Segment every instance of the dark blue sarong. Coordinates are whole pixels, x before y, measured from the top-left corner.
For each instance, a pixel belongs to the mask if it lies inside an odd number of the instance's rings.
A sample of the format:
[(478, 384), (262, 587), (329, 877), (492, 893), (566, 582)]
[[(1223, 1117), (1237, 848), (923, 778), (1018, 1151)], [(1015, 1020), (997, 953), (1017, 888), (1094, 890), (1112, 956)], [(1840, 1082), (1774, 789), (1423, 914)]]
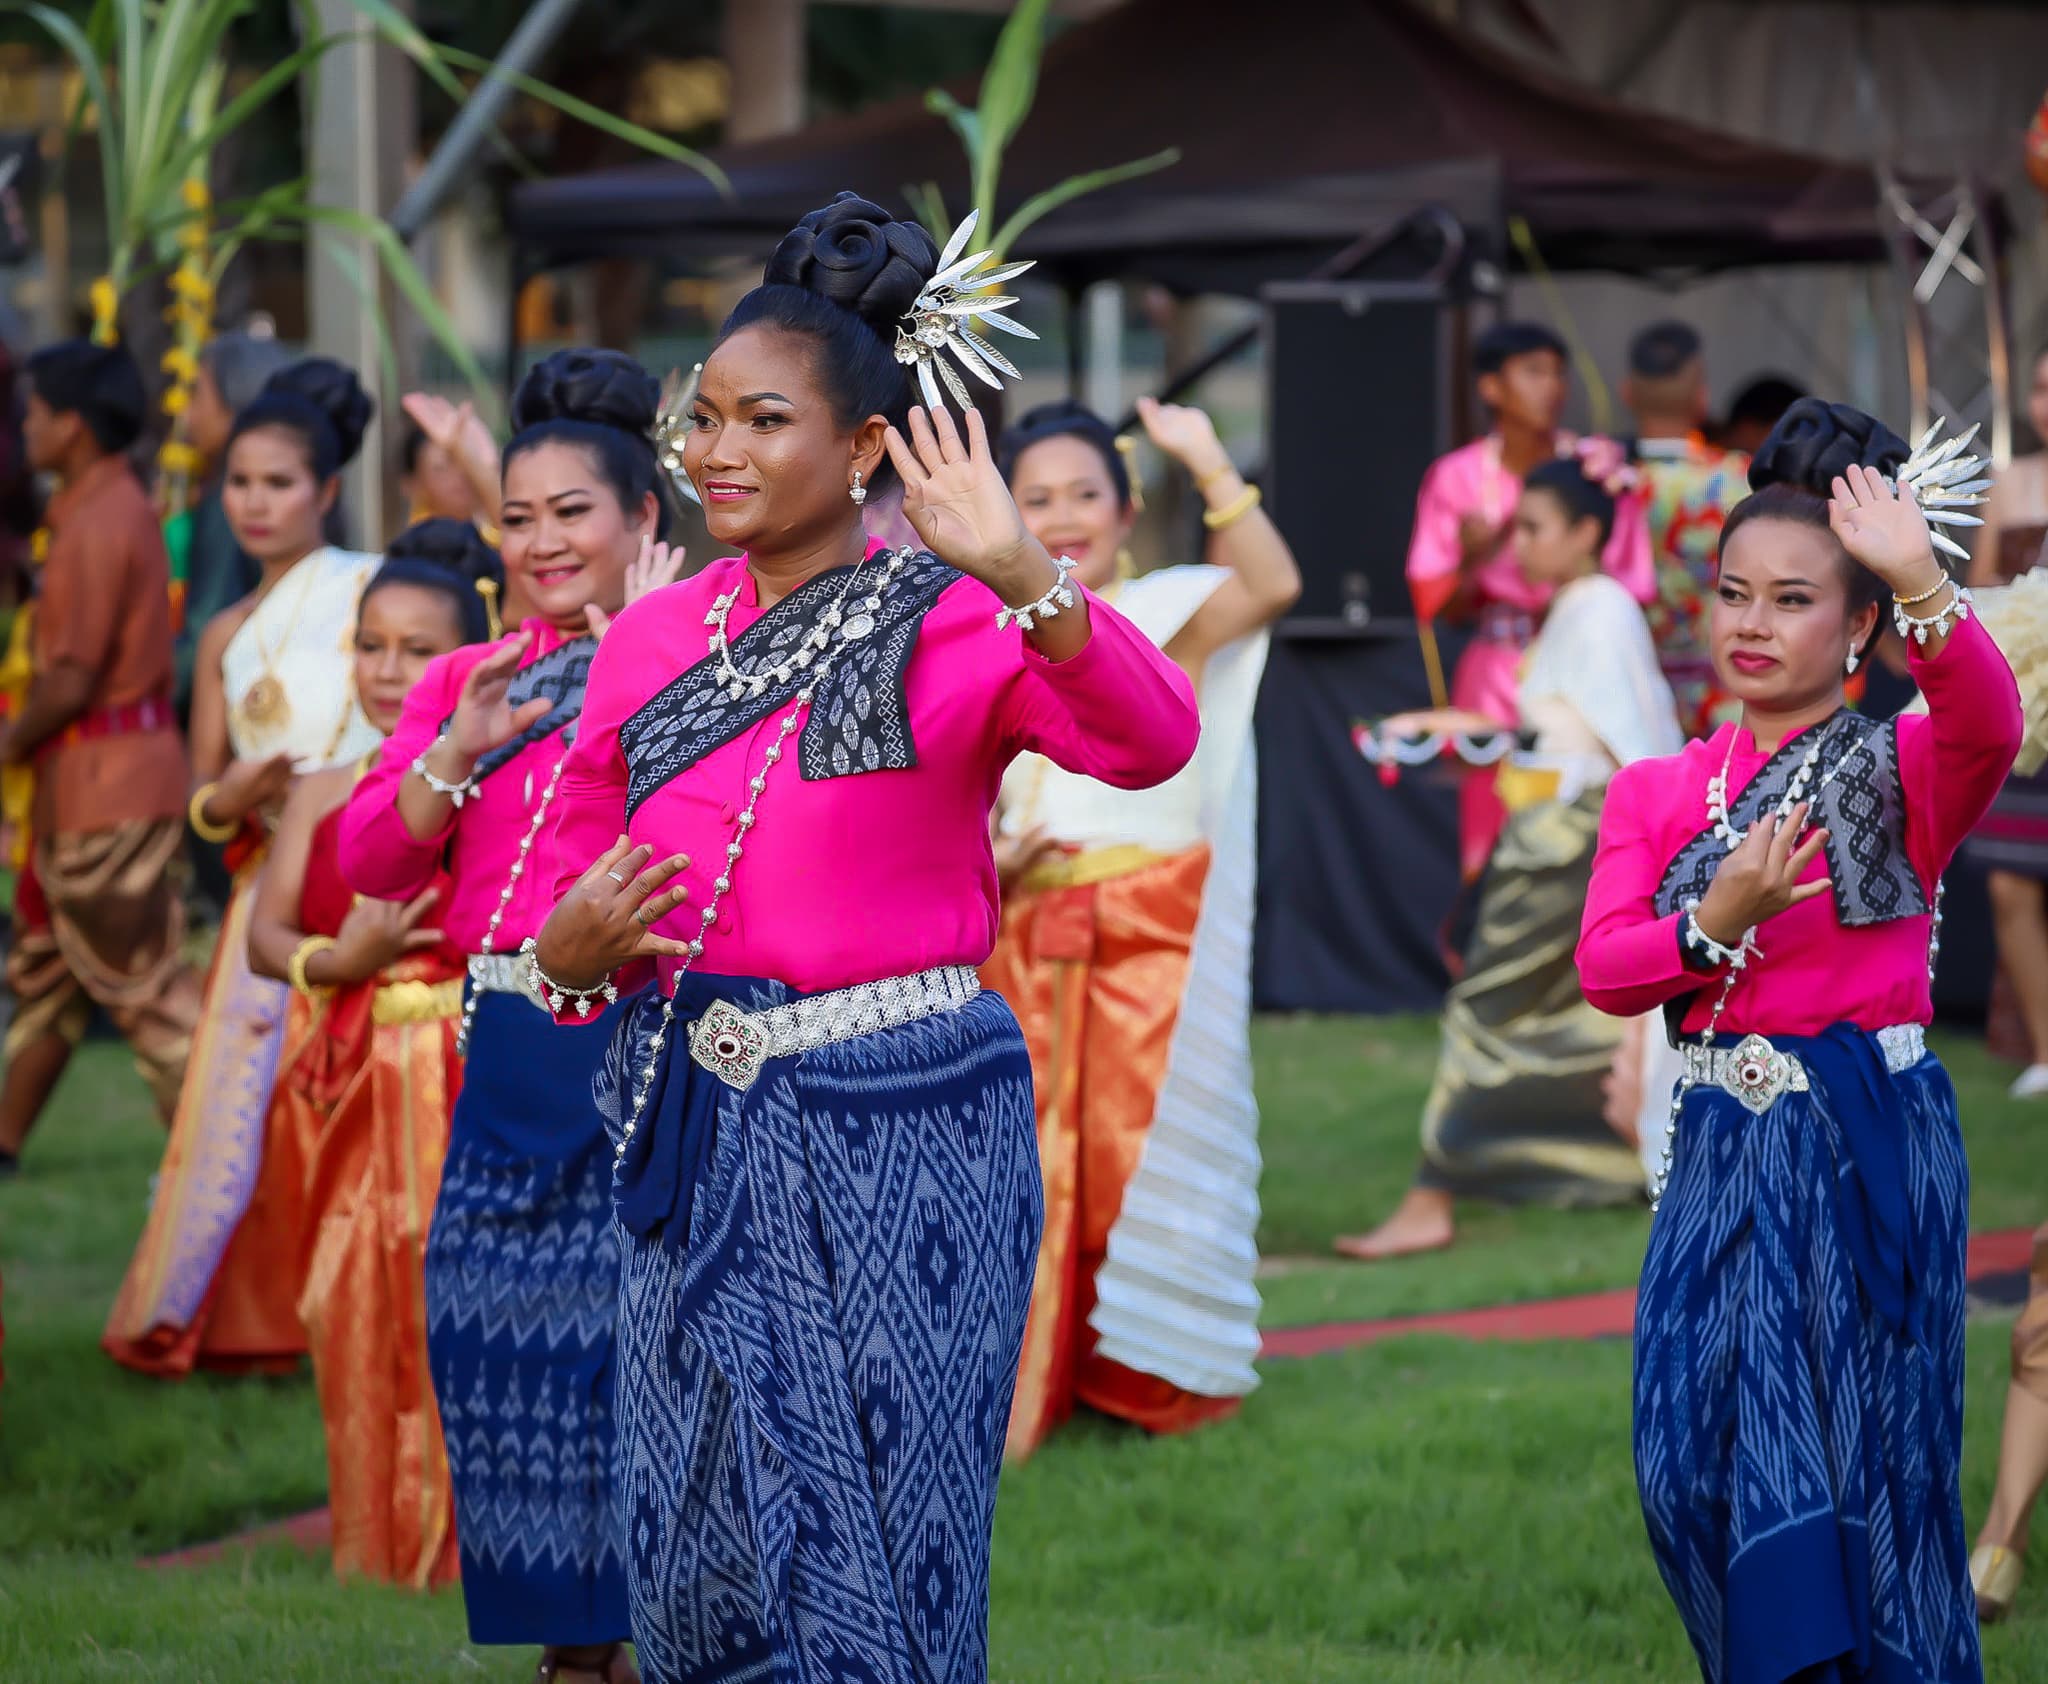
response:
[(558, 1027), (523, 996), (493, 991), (480, 998), (425, 1260), (429, 1356), (454, 1490), (462, 1581), (471, 1637), (476, 1643), (586, 1645), (625, 1638), (628, 1621), (621, 1534), (612, 1500), (613, 1357), (620, 1256), (610, 1203), (611, 1153), (590, 1093), (611, 1041), (607, 1025)]
[(1968, 1178), (1952, 1085), (1932, 1054), (1897, 1076), (1885, 1072), (1873, 1036), (1840, 1027), (1823, 1037), (1771, 1039), (1807, 1066), (1812, 1091), (1784, 1093), (1759, 1117), (1716, 1086), (1690, 1089), (1680, 1117), (1673, 1174), (1651, 1234), (1636, 1311), (1634, 1451), (1643, 1510), (1659, 1567), (1711, 1684), (1981, 1684), (1982, 1672), (1960, 1497)]
[[(719, 998), (748, 1011), (799, 997), (774, 982), (685, 976), (672, 1035), (616, 1182), (625, 1261), (619, 1329), (619, 1503), (627, 1529), (633, 1634), (648, 1684), (832, 1680), (836, 1684), (982, 1684), (987, 1675), (988, 1568), (996, 1489), (1043, 1214), (1029, 1057), (1012, 1012), (993, 993), (927, 1019), (770, 1062), (743, 1094), (690, 1061), (683, 1026)], [(660, 999), (635, 1001), (598, 1091), (615, 1136), (648, 1063)]]

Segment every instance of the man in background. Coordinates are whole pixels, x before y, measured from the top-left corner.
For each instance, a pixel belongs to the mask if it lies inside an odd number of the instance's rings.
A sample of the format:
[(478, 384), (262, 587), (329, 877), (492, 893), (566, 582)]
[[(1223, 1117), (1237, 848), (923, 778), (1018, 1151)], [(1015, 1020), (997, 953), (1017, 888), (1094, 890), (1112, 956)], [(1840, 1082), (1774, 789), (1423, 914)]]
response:
[(1703, 432), (1709, 410), (1702, 338), (1686, 323), (1667, 319), (1644, 328), (1632, 339), (1622, 396), (1635, 421), (1634, 454), (1648, 494), (1647, 517), (1658, 591), (1647, 611), (1662, 666), (1678, 702), (1680, 722), (1690, 736), (1707, 735), (1713, 728), (1720, 699), (1714, 681), (1706, 617), (1713, 595), (1720, 535), (1728, 513), (1747, 495), (1748, 456), (1708, 443)]

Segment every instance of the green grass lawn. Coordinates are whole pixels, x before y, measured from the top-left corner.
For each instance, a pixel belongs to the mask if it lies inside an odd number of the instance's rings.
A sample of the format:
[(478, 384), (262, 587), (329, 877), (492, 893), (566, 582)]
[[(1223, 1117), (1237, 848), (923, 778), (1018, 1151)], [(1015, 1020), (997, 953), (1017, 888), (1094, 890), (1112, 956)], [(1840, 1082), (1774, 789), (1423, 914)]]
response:
[[(1266, 1370), (1267, 1383), (1237, 1420), (1188, 1439), (1149, 1443), (1100, 1423), (1082, 1423), (1006, 1479), (996, 1547), (992, 1676), (1016, 1684), (1195, 1681), (1205, 1684), (1599, 1684), (1694, 1675), (1641, 1536), (1628, 1447), (1628, 1349), (1620, 1342), (1499, 1347), (1416, 1338)], [(0, 1684), (52, 1679), (173, 1684), (523, 1679), (530, 1656), (466, 1646), (459, 1600), (334, 1585), (325, 1564), (279, 1548), (194, 1571), (146, 1572), (134, 1559), (317, 1505), (324, 1485), (319, 1421), (306, 1381), (153, 1383), (124, 1374), (97, 1352), (100, 1324), (141, 1217), (160, 1140), (122, 1055), (98, 1046), (79, 1061), (18, 1182), (0, 1185), (0, 1271), (5, 1277), (7, 1383), (0, 1390)], [(1391, 1204), (1412, 1169), (1416, 1115), (1433, 1055), (1433, 1026), (1418, 1021), (1294, 1020), (1259, 1024), (1268, 1250), (1309, 1257)], [(1275, 1323), (1433, 1309), (1629, 1283), (1642, 1249), (1643, 1214), (1473, 1214), (1458, 1251), (1393, 1267), (1302, 1266), (1267, 1282)], [(2047, 1181), (2035, 1114), (2002, 1101), (2000, 1073), (1970, 1048), (1950, 1043), (1976, 1162), (1979, 1229), (2036, 1221)], [(1983, 1511), (2005, 1369), (2005, 1327), (1972, 1329), (1968, 1505)], [(1986, 1646), (1992, 1679), (2048, 1679), (2048, 1574)]]

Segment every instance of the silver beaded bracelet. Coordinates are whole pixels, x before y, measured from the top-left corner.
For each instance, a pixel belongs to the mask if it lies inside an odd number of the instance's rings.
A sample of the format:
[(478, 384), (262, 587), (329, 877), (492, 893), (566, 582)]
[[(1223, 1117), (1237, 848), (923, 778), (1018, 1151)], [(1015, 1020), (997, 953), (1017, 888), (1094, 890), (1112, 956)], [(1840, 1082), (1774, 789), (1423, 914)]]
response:
[(470, 796), (476, 793), (479, 786), (473, 772), (458, 782), (449, 782), (438, 777), (427, 764), (427, 756), (446, 742), (446, 736), (439, 738), (417, 757), (411, 765), (411, 771), (422, 779), (432, 792), (449, 797), (454, 807), (459, 810)]
[(537, 938), (528, 937), (521, 944), (520, 952), (527, 962), (529, 984), (533, 992), (546, 1000), (549, 1010), (559, 1017), (567, 1001), (575, 1000), (578, 1017), (588, 1017), (594, 1002), (601, 998), (607, 1006), (616, 1002), (619, 993), (609, 977), (590, 989), (575, 988), (555, 981), (540, 967), (537, 956)]
[(1753, 954), (1760, 956), (1760, 951), (1755, 944), (1756, 929), (1752, 926), (1735, 946), (1722, 945), (1703, 930), (1697, 919), (1697, 901), (1687, 908), (1685, 927), (1686, 944), (1715, 966), (1725, 966), (1740, 972)]
[(1053, 558), (1056, 571), (1055, 581), (1036, 602), (1019, 607), (1002, 607), (997, 612), (996, 625), (999, 632), (1013, 623), (1022, 631), (1030, 633), (1037, 621), (1056, 617), (1061, 610), (1074, 608), (1077, 599), (1067, 579), (1078, 564), (1072, 559), (1063, 555)]
[[(1931, 634), (1947, 635), (1955, 625), (1969, 618), (1973, 599), (1966, 587), (1951, 579), (1945, 582), (1949, 592), (1946, 602), (1934, 613), (1924, 617), (1908, 613), (1906, 601), (1894, 596), (1894, 627), (1902, 638), (1913, 637), (1924, 646)], [(1911, 600), (1921, 601), (1924, 597)]]

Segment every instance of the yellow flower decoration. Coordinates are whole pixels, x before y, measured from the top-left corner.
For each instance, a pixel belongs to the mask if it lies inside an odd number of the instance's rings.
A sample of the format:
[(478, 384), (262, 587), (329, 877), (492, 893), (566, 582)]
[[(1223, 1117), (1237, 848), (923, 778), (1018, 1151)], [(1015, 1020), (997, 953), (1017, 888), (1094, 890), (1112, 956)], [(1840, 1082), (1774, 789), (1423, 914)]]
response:
[(102, 276), (91, 283), (89, 294), (94, 323), (92, 337), (96, 343), (107, 345), (115, 343), (118, 337), (118, 320), (119, 296), (110, 277)]
[(190, 349), (183, 346), (173, 346), (164, 353), (160, 365), (163, 371), (173, 376), (179, 383), (188, 385), (196, 381), (198, 370), (197, 358)]
[(169, 279), (170, 290), (178, 298), (196, 306), (210, 306), (213, 298), (213, 287), (204, 276), (188, 268), (181, 266), (173, 271)]
[(186, 387), (174, 385), (165, 391), (162, 401), (162, 409), (165, 414), (174, 417), (182, 415), (188, 407), (191, 394)]
[(32, 533), (30, 548), (32, 564), (41, 565), (47, 560), (51, 542), (51, 532), (47, 526), (40, 526)]
[(163, 472), (168, 475), (196, 478), (204, 467), (203, 457), (195, 447), (189, 444), (174, 440), (165, 442), (159, 452), (159, 464)]
[(186, 177), (181, 184), (181, 197), (186, 207), (196, 212), (202, 212), (209, 208), (212, 202), (208, 185), (204, 178), (197, 176)]

